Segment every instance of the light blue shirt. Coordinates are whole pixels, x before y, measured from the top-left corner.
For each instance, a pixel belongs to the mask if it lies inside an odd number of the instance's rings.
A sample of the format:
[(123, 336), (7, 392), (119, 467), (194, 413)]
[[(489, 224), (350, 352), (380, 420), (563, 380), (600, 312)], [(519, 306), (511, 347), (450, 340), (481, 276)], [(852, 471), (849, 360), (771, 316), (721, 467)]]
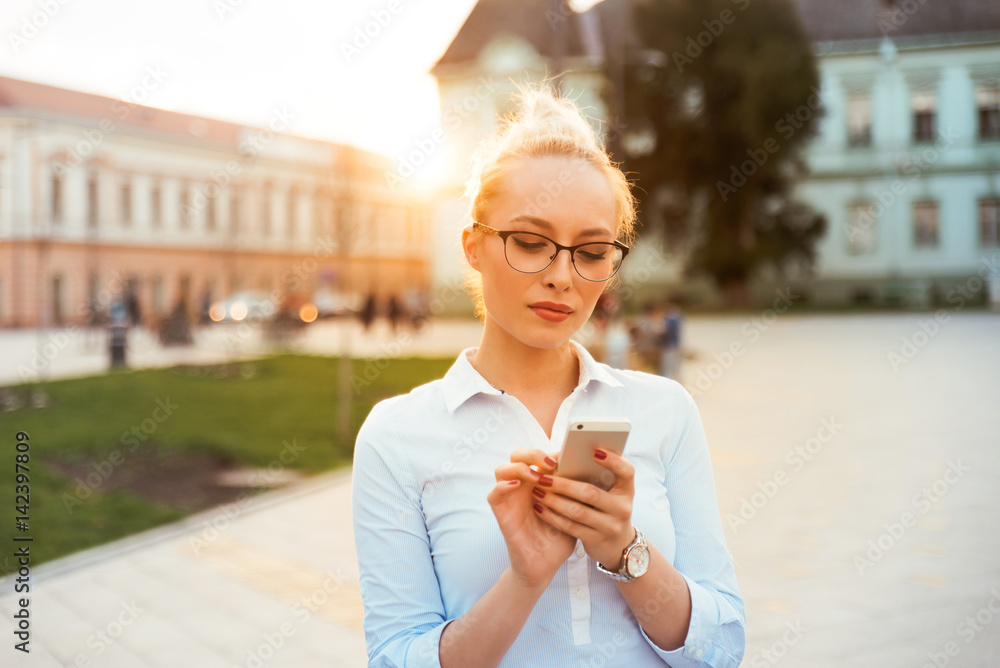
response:
[(494, 585), (510, 564), (504, 540), (486, 497), (496, 483), (494, 471), (517, 447), (559, 452), (571, 419), (626, 417), (633, 425), (623, 454), (636, 467), (633, 522), (684, 577), (690, 590), (693, 611), (684, 646), (668, 652), (655, 645), (640, 627), (613, 580), (598, 571), (578, 540), (576, 550), (551, 580), (500, 667), (652, 666), (665, 664), (674, 668), (739, 666), (745, 650), (745, 610), (721, 524), (708, 448), (699, 412), (690, 394), (675, 381), (642, 372), (616, 369), (596, 362), (586, 349), (572, 341), (580, 361), (580, 383), (559, 407), (550, 439), (522, 402), (490, 385), (468, 361), (477, 348), (465, 349), (444, 377), (376, 404), (359, 432), (354, 455), (352, 510), (369, 665), (381, 667), (439, 667), (439, 640), (445, 624), (462, 616)]

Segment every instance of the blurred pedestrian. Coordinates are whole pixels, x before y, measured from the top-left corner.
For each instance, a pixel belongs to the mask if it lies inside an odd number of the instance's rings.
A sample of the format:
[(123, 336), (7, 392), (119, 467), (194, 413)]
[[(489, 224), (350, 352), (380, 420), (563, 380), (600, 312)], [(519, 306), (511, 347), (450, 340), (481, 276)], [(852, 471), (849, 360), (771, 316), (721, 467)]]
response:
[(370, 292), (367, 297), (363, 306), (359, 314), (361, 320), (366, 331), (370, 328), (377, 315), (377, 304), (374, 292)]
[(387, 308), (387, 316), (392, 329), (393, 334), (396, 334), (399, 325), (405, 316), (404, 310), (398, 298), (394, 293), (389, 298)]
[(662, 339), (660, 367), (660, 375), (680, 382), (681, 344), (681, 337), (682, 317), (680, 307), (676, 300), (670, 298), (666, 303), (664, 328)]

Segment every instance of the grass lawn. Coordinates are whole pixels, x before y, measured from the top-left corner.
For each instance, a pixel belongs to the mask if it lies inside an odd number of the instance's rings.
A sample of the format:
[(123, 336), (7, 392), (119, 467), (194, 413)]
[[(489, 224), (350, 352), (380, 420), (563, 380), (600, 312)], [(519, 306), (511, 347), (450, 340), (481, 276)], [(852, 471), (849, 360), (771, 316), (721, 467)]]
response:
[[(33, 565), (179, 519), (192, 512), (182, 503), (156, 503), (143, 495), (115, 487), (119, 480), (133, 478), (139, 462), (154, 462), (147, 475), (157, 475), (156, 462), (187, 457), (190, 462), (209, 455), (249, 469), (276, 466), (283, 451), (294, 458), (289, 467), (308, 473), (324, 472), (351, 463), (356, 432), (375, 403), (442, 376), (454, 360), (395, 359), (383, 370), (368, 360), (353, 360), (353, 374), (370, 382), (356, 384), (349, 441), (338, 439), (338, 358), (282, 355), (230, 366), (189, 367), (121, 372), (102, 376), (45, 383), (48, 406), (0, 412), (0, 471), (0, 497), (5, 507), (0, 532), (4, 555), (12, 555), (15, 545), (30, 545)], [(20, 430), (30, 434), (30, 500), (28, 532), (17, 531), (15, 522), (15, 436)], [(15, 571), (17, 563), (9, 556), (0, 559), (0, 575)], [(79, 473), (73, 477), (57, 472), (55, 462), (71, 463)], [(33, 536), (32, 543), (13, 543), (13, 535)], [(27, 395), (27, 385), (7, 389)], [(225, 368), (246, 372), (224, 374)]]

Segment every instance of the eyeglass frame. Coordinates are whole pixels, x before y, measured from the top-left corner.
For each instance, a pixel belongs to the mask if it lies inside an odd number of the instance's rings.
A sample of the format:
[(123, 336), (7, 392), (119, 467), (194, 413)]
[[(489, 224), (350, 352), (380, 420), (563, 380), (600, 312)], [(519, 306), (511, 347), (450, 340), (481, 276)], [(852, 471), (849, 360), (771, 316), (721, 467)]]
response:
[[(477, 221), (473, 221), (473, 229), (478, 228), (500, 237), (504, 244), (505, 259), (510, 267), (516, 271), (529, 274), (538, 273), (548, 268), (556, 259), (562, 250), (569, 250), (571, 262), (577, 274), (584, 280), (592, 282), (604, 282), (614, 277), (620, 269), (631, 248), (616, 240), (611, 242), (593, 241), (571, 246), (562, 245), (548, 237), (539, 233), (522, 230), (514, 230), (500, 231)], [(540, 237), (553, 244), (556, 248), (556, 252), (545, 266), (538, 270), (532, 272), (518, 269), (512, 265), (507, 257), (507, 239), (513, 234), (530, 234)], [(618, 266), (611, 275), (603, 279), (593, 279), (585, 278), (575, 263), (575, 251), (582, 247), (598, 243), (615, 246), (622, 251), (622, 256)]]

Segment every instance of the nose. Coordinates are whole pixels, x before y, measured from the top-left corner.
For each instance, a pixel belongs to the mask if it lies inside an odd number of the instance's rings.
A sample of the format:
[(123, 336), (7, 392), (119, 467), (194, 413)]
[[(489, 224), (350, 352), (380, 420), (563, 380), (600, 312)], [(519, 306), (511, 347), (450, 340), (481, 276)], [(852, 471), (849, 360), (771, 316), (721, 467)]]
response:
[(560, 290), (565, 290), (572, 284), (574, 268), (572, 265), (572, 257), (570, 251), (566, 249), (560, 249), (553, 260), (544, 271), (543, 279), (548, 286)]

